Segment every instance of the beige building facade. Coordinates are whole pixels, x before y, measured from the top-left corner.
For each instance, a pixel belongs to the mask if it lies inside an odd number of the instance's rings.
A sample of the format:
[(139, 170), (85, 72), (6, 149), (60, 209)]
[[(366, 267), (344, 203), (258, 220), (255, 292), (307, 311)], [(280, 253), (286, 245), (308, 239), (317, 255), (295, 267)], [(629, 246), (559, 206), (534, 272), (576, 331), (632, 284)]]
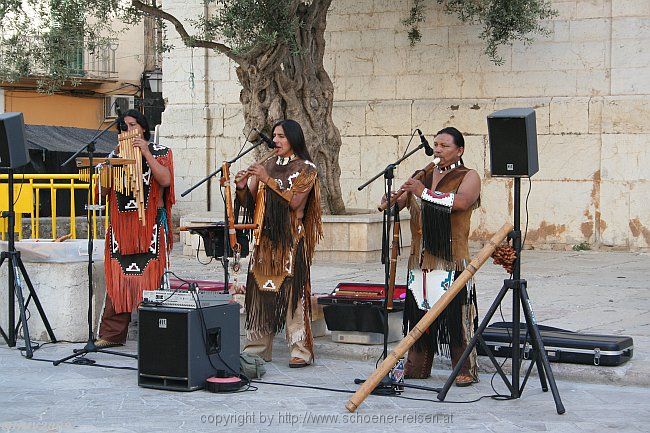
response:
[[(482, 206), (474, 215), (471, 238), (479, 243), (513, 217), (513, 179), (491, 178), (486, 117), (495, 110), (513, 107), (533, 107), (536, 112), (540, 171), (531, 178), (522, 180), (522, 229), (528, 226), (526, 244), (535, 248), (568, 249), (583, 242), (594, 248), (633, 250), (650, 248), (650, 208), (643, 204), (650, 193), (650, 2), (630, 0), (553, 0), (559, 15), (545, 24), (551, 34), (537, 37), (532, 45), (519, 43), (499, 49), (505, 63), (497, 67), (483, 54), (484, 44), (478, 37), (482, 28), (459, 22), (455, 17), (444, 14), (435, 1), (428, 2), (421, 42), (411, 48), (402, 22), (410, 6), (409, 0), (334, 0), (328, 18), (326, 66), (335, 86), (334, 120), (344, 140), (340, 156), (344, 200), (348, 208), (372, 210), (383, 192), (381, 181), (360, 193), (356, 187), (403, 154), (414, 128), (420, 128), (431, 141), (436, 131), (446, 126), (457, 126), (466, 136), (465, 164), (477, 170), (482, 179)], [(223, 159), (232, 157), (243, 144), (245, 132), (234, 65), (226, 57), (204, 49), (185, 49), (175, 33), (169, 35), (176, 48), (163, 59), (165, 108), (161, 142), (174, 148), (178, 193), (213, 171)], [(181, 200), (176, 210), (182, 214), (223, 208), (214, 181), (210, 187), (200, 187)], [(202, 2), (169, 1), (164, 2), (169, 11), (186, 20), (203, 12)], [(428, 162), (424, 154), (414, 156), (399, 168), (397, 183)], [(410, 146), (418, 144), (417, 135)]]
[(94, 52), (84, 48), (80, 54), (78, 85), (66, 85), (54, 94), (38, 92), (37, 80), (34, 76), (25, 77), (15, 82), (0, 83), (0, 112), (23, 112), (25, 124), (60, 126), (96, 129), (102, 125), (107, 126), (115, 117), (114, 110), (110, 110), (111, 104), (111, 97), (124, 99), (135, 105), (134, 99), (140, 97), (142, 75), (147, 54), (145, 49), (143, 25), (139, 24), (127, 29), (121, 29), (112, 41), (101, 43)]

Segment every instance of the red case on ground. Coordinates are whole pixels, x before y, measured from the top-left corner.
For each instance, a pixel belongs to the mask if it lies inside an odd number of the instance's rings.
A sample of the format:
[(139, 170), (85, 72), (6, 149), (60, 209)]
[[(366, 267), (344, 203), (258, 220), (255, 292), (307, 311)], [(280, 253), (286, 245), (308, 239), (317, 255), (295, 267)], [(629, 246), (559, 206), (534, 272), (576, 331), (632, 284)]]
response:
[[(339, 304), (370, 303), (376, 305), (381, 305), (385, 297), (383, 284), (369, 283), (362, 283), (344, 282), (338, 284), (330, 295), (318, 297), (318, 303), (324, 305)], [(396, 285), (393, 294), (393, 301), (396, 308), (398, 303), (402, 307), (405, 296), (406, 285)]]
[[(206, 291), (211, 291), (224, 292), (224, 285), (223, 281), (198, 280), (190, 279), (186, 279), (186, 281), (197, 284), (199, 289)], [(169, 281), (171, 290), (188, 290), (189, 288), (186, 282), (176, 278), (171, 277)]]

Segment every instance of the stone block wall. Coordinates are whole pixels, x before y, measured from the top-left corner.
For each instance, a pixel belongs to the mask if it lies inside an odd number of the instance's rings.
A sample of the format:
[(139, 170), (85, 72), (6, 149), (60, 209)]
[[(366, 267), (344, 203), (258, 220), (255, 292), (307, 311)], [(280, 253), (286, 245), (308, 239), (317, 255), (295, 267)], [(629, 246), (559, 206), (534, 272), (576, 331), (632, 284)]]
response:
[[(496, 66), (483, 54), (484, 42), (478, 38), (481, 28), (444, 14), (436, 2), (428, 2), (421, 42), (411, 48), (402, 22), (411, 4), (410, 0), (334, 0), (328, 18), (326, 66), (335, 86), (334, 120), (344, 140), (340, 156), (343, 197), (347, 207), (373, 209), (384, 188), (379, 183), (357, 193), (356, 187), (406, 151), (413, 128), (419, 128), (430, 138), (444, 126), (457, 126), (466, 136), (465, 163), (478, 171), (483, 181), (482, 206), (473, 219), (472, 239), (480, 242), (512, 217), (512, 179), (491, 178), (486, 116), (498, 109), (529, 106), (536, 110), (540, 171), (533, 177), (527, 210), (522, 205), (522, 228), (528, 222), (527, 243), (536, 247), (564, 249), (586, 241), (593, 246), (635, 250), (650, 248), (650, 211), (641, 204), (650, 191), (650, 123), (650, 2), (626, 0), (553, 0), (559, 16), (543, 24), (551, 31), (529, 45), (518, 43), (499, 49), (504, 63)], [(177, 48), (164, 58), (165, 94), (168, 103), (163, 120), (163, 141), (175, 150), (177, 193), (214, 170), (224, 157), (232, 157), (243, 144), (245, 133), (234, 66), (225, 56), (199, 49)], [(179, 201), (177, 213), (223, 209), (215, 183), (209, 188), (201, 187)], [(166, 1), (165, 6), (185, 20), (202, 11), (201, 1), (193, 8), (181, 1)], [(397, 183), (428, 162), (423, 154), (406, 161), (399, 169)], [(530, 184), (522, 180), (522, 200), (526, 198)], [(183, 44), (172, 34), (171, 40), (178, 48)], [(245, 167), (252, 157), (236, 167)]]

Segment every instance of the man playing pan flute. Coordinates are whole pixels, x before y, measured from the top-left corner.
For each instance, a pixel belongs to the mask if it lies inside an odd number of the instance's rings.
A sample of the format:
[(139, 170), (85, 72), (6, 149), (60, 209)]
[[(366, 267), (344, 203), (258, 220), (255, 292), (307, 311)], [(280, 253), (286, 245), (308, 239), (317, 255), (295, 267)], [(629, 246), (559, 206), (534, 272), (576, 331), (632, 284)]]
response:
[(109, 225), (106, 232), (105, 253), (105, 274), (107, 297), (96, 346), (102, 348), (122, 345), (126, 340), (131, 311), (142, 301), (142, 290), (153, 290), (161, 286), (161, 279), (168, 262), (168, 255), (171, 250), (173, 239), (171, 227), (171, 207), (175, 203), (172, 152), (170, 148), (149, 142), (150, 136), (149, 126), (145, 117), (138, 110), (128, 110), (124, 116), (127, 131), (139, 130), (141, 134), (129, 144), (140, 149), (143, 161), (135, 161), (142, 164), (142, 181), (144, 197), (144, 221), (139, 218), (136, 200), (132, 194), (126, 195), (113, 188), (102, 188), (102, 194), (108, 194), (109, 212)]
[[(408, 266), (408, 288), (404, 314), (405, 333), (409, 331), (453, 282), (469, 262), (468, 238), (472, 211), (480, 206), (480, 178), (476, 171), (465, 167), (462, 160), (465, 145), (463, 136), (456, 128), (448, 127), (438, 132), (434, 140), (434, 156), (441, 159), (438, 165), (424, 176), (423, 181), (412, 178), (408, 179), (401, 188), (406, 194), (402, 194), (397, 201), (400, 208), (407, 206), (411, 213), (412, 246)], [(413, 346), (409, 350), (405, 367), (405, 377), (410, 378), (426, 378), (430, 376), (434, 355), (442, 351), (451, 355), (452, 366), (456, 365), (477, 327), (476, 291), (472, 279)], [(468, 386), (478, 380), (477, 355), (474, 349), (456, 379), (457, 386)]]

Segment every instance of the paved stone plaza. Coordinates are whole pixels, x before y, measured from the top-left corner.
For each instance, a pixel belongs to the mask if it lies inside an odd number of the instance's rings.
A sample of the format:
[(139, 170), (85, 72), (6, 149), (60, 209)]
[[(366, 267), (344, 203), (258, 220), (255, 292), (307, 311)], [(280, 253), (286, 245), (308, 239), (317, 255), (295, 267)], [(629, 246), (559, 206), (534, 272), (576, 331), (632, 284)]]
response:
[[(137, 386), (136, 361), (107, 354), (95, 354), (88, 356), (100, 364), (131, 369), (113, 369), (63, 364), (55, 368), (51, 363), (24, 359), (18, 350), (0, 344), (0, 431), (57, 432), (77, 432), (258, 431), (404, 431), (412, 429), (509, 432), (514, 431), (642, 431), (650, 412), (647, 402), (650, 392), (648, 345), (650, 341), (650, 303), (646, 278), (650, 253), (562, 252), (524, 251), (522, 276), (528, 280), (533, 307), (540, 323), (585, 332), (631, 335), (634, 339), (635, 351), (633, 360), (619, 367), (602, 367), (552, 363), (560, 394), (567, 411), (564, 415), (557, 415), (551, 393), (542, 393), (537, 376), (531, 378), (520, 400), (498, 401), (487, 397), (475, 402), (459, 404), (495, 393), (491, 387), (492, 368), (487, 358), (481, 358), (482, 368), (481, 382), (470, 388), (452, 388), (445, 403), (436, 402), (436, 393), (409, 389), (400, 397), (369, 397), (353, 416), (343, 407), (351, 394), (330, 391), (259, 384), (257, 391), (223, 395), (199, 391), (185, 393), (145, 389)], [(331, 343), (328, 336), (316, 339), (316, 365), (303, 369), (288, 369), (288, 351), (280, 336), (276, 341), (274, 361), (268, 365), (263, 381), (355, 391), (354, 379), (366, 377), (372, 372), (382, 347)], [(381, 281), (381, 264), (316, 263), (313, 269), (314, 292), (329, 292), (340, 281)], [(488, 263), (476, 274), (481, 312), (485, 311), (506, 276), (500, 268)], [(220, 273), (215, 263), (204, 266), (176, 251), (172, 267), (182, 276), (205, 279), (219, 279)], [(61, 343), (46, 345), (35, 353), (35, 358), (53, 360), (67, 355), (84, 344)], [(441, 386), (448, 374), (448, 362), (437, 360), (432, 378), (417, 383), (432, 387)], [(130, 341), (121, 351), (133, 354), (136, 350), (136, 341)], [(492, 383), (498, 392), (507, 391), (497, 376)], [(506, 318), (511, 305), (509, 298), (503, 307)]]

